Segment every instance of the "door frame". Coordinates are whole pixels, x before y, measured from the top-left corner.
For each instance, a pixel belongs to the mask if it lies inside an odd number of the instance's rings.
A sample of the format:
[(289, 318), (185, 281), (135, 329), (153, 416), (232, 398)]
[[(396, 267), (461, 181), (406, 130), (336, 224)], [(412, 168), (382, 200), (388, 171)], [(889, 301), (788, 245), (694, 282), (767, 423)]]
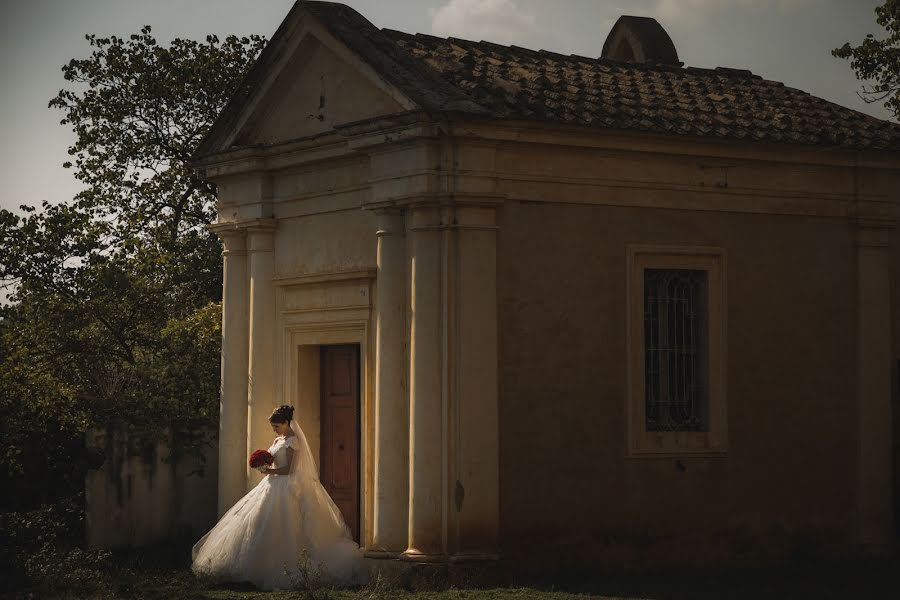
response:
[[(321, 422), (320, 351), (323, 346), (353, 344), (359, 347), (359, 437), (359, 492), (359, 525), (360, 545), (366, 548), (369, 535), (368, 521), (366, 517), (368, 502), (367, 474), (372, 470), (368, 468), (367, 436), (365, 391), (367, 386), (363, 376), (366, 370), (363, 366), (366, 360), (364, 329), (357, 327), (350, 328), (343, 325), (324, 329), (319, 326), (312, 328), (288, 328), (290, 343), (289, 353), (291, 366), (289, 370), (291, 383), (288, 387), (287, 403), (295, 407), (298, 421), (304, 429), (317, 464), (320, 469)], [(301, 367), (304, 360), (313, 359), (306, 369)]]
[[(280, 281), (276, 279), (276, 306), (279, 321), (277, 342), (280, 356), (276, 356), (276, 403), (295, 406), (297, 419), (303, 427), (318, 465), (321, 435), (319, 378), (320, 372), (319, 347), (324, 345), (357, 344), (359, 348), (359, 436), (359, 519), (360, 547), (371, 547), (373, 510), (374, 404), (374, 336), (371, 320), (371, 292), (374, 282), (374, 270), (328, 276), (296, 277)], [(330, 304), (321, 305), (322, 287), (328, 292)], [(306, 365), (301, 369), (301, 359)]]

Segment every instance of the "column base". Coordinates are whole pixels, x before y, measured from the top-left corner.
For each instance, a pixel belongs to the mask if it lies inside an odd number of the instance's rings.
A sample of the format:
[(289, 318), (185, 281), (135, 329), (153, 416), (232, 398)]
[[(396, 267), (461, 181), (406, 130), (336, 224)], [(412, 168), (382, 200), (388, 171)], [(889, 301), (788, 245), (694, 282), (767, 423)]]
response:
[(399, 556), (400, 560), (422, 563), (444, 563), (448, 561), (448, 556), (444, 554), (429, 554), (413, 549), (408, 549)]
[(373, 550), (365, 550), (364, 555), (366, 558), (370, 558), (378, 560), (391, 559), (397, 559), (404, 553), (401, 551), (392, 551), (372, 549)]
[(434, 555), (399, 553), (393, 558), (383, 557), (384, 553), (375, 551), (376, 556), (365, 555), (371, 581), (387, 589), (421, 590), (443, 590), (452, 588), (501, 587), (512, 583), (502, 561), (496, 559), (477, 560), (472, 556), (459, 556), (465, 560), (445, 555)]

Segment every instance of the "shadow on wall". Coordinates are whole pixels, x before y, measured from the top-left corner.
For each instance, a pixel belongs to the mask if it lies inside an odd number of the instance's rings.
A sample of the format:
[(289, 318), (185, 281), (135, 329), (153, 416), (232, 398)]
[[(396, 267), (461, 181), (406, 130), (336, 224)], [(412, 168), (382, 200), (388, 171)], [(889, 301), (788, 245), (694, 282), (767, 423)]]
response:
[(166, 444), (144, 445), (129, 437), (121, 424), (91, 431), (87, 435), (87, 447), (103, 452), (107, 460), (100, 466), (88, 472), (85, 479), (86, 542), (89, 548), (140, 547), (192, 534), (198, 538), (216, 522), (218, 453), (216, 443), (204, 445), (205, 463), (197, 456), (186, 456), (174, 463), (165, 462), (169, 453)]

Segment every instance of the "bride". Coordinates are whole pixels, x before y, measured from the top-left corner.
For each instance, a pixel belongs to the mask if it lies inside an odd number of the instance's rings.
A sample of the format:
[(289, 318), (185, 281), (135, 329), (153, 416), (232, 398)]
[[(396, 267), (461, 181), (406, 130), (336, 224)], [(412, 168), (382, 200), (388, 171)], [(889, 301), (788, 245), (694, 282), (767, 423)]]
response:
[(362, 552), (354, 540), (337, 507), (319, 481), (317, 469), (304, 434), (293, 417), (294, 407), (282, 406), (274, 410), (269, 420), (277, 436), (268, 451), (274, 458), (274, 465), (261, 468), (266, 477), (224, 514), (215, 526), (193, 546), (193, 573), (221, 580), (249, 581), (262, 590), (289, 589), (302, 585), (312, 572), (328, 585), (360, 585), (366, 582)]

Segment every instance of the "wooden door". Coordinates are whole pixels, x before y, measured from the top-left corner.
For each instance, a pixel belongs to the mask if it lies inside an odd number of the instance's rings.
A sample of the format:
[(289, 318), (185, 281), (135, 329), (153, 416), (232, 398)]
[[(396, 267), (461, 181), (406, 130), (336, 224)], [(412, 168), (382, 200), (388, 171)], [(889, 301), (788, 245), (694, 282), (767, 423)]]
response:
[(321, 425), (322, 429), (320, 455), (321, 482), (340, 510), (356, 541), (359, 542), (359, 441), (360, 437), (359, 414), (360, 395), (359, 390), (359, 347), (355, 345), (321, 346)]

